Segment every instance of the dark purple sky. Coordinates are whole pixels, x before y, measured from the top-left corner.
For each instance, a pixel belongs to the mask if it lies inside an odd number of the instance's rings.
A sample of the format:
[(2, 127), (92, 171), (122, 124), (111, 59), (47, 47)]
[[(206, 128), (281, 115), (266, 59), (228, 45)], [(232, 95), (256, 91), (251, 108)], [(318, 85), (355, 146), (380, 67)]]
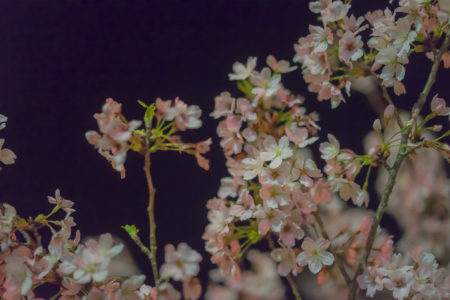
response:
[[(179, 96), (188, 103), (200, 105), (203, 110), (203, 128), (187, 134), (185, 141), (199, 141), (211, 136), (214, 142), (211, 169), (208, 173), (197, 166), (193, 157), (181, 156), (176, 153), (159, 153), (154, 155), (152, 172), (157, 190), (156, 209), (159, 245), (185, 241), (204, 254), (204, 261), (210, 261), (203, 251), (202, 233), (206, 224), (206, 201), (215, 196), (222, 176), (227, 173), (215, 133), (217, 122), (208, 117), (214, 106), (214, 97), (224, 90), (240, 95), (232, 82), (226, 78), (234, 61), (244, 61), (249, 56), (258, 56), (260, 68), (268, 53), (290, 61), (294, 55), (293, 44), (307, 33), (307, 23), (314, 23), (315, 17), (307, 8), (306, 1), (291, 0), (256, 1), (144, 1), (132, 0), (110, 1), (39, 1), (5, 0), (0, 2), (0, 113), (9, 116), (7, 127), (0, 135), (6, 138), (6, 147), (14, 150), (18, 157), (15, 165), (5, 167), (0, 173), (0, 201), (12, 203), (22, 216), (34, 215), (51, 209), (45, 198), (59, 188), (63, 196), (75, 202), (77, 211), (74, 216), (83, 235), (89, 235), (109, 232), (127, 238), (119, 225), (134, 223), (140, 228), (144, 238), (147, 234), (146, 207), (147, 195), (141, 157), (131, 152), (126, 164), (127, 177), (124, 181), (84, 139), (84, 132), (98, 127), (91, 115), (100, 111), (106, 97), (111, 97), (123, 104), (123, 113), (129, 119), (140, 119), (144, 112), (135, 100), (140, 99), (148, 103), (159, 97), (166, 99)], [(319, 103), (307, 92), (299, 71), (286, 75), (286, 87), (305, 96), (308, 110), (317, 110), (321, 115), (322, 137), (328, 132), (335, 134), (343, 146), (361, 152), (361, 138), (370, 128), (375, 115), (364, 98), (356, 95), (332, 112), (328, 102)], [(418, 63), (408, 66), (406, 82), (410, 96), (399, 99), (400, 106), (407, 107), (417, 97), (432, 63), (419, 56)], [(353, 1), (357, 4), (354, 13), (359, 13), (387, 1)], [(449, 98), (449, 89), (441, 83), (440, 94)], [(133, 248), (144, 268), (149, 267), (141, 255)]]

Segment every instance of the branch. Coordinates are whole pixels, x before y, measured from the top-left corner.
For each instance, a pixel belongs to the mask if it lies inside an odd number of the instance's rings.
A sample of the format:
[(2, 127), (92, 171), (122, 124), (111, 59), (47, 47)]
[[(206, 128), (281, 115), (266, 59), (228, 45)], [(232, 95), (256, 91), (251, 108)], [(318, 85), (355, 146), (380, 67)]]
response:
[(153, 257), (152, 253), (150, 251), (142, 242), (139, 236), (136, 233), (135, 235), (129, 234), (129, 235), (136, 244), (140, 249), (148, 258), (150, 262), (152, 261)]
[(159, 280), (159, 276), (157, 263), (156, 256), (157, 249), (156, 236), (156, 226), (154, 214), (154, 202), (156, 190), (153, 184), (151, 175), (150, 170), (151, 163), (150, 156), (150, 149), (147, 149), (145, 156), (145, 160), (144, 171), (146, 176), (149, 193), (149, 204), (147, 209), (149, 221), (150, 233), (150, 259), (152, 267), (155, 283), (156, 288), (158, 288)]
[[(412, 129), (412, 125), (408, 125), (402, 133), (400, 147), (393, 166), (389, 171), (388, 180), (384, 190), (372, 224), (365, 249), (364, 255), (358, 265), (350, 287), (349, 299), (353, 300), (356, 298), (357, 286), (356, 278), (363, 272), (364, 268), (367, 264), (367, 261), (375, 239), (377, 229), (379, 225), (388, 203), (388, 201), (393, 189), (399, 169), (403, 161), (409, 152), (407, 146), (408, 139)], [(416, 111), (420, 112), (425, 102), (436, 79), (436, 75), (438, 70), (443, 53), (446, 52), (450, 44), (450, 36), (448, 33), (439, 51), (434, 60), (431, 70), (424, 88), (417, 101), (413, 106), (411, 114)]]
[(420, 111), (425, 103), (428, 95), (436, 79), (437, 71), (438, 71), (443, 54), (446, 52), (450, 45), (450, 31), (446, 36), (442, 45), (439, 51), (435, 57), (434, 60), (431, 71), (424, 88), (420, 95), (418, 100), (413, 107), (412, 111), (416, 110), (417, 109)]

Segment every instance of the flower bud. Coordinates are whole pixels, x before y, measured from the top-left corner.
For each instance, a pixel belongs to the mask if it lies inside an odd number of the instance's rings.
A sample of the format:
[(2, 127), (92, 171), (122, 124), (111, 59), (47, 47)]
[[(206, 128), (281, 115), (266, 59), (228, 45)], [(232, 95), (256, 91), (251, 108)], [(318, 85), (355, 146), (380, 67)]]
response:
[(373, 123), (373, 128), (376, 132), (381, 134), (382, 127), (381, 125), (381, 121), (378, 119), (376, 119)]
[(385, 108), (383, 118), (384, 116), (384, 121), (387, 122), (391, 119), (393, 118), (395, 112), (395, 108), (393, 104), (390, 104)]
[(431, 127), (428, 129), (435, 132), (438, 132), (442, 130), (443, 126), (441, 125), (435, 125)]

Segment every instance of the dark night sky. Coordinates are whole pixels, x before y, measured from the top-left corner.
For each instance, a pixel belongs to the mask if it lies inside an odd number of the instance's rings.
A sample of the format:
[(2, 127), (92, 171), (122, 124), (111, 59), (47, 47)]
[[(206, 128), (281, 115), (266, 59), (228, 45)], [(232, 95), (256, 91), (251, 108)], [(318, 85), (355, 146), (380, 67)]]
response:
[[(194, 158), (171, 153), (159, 153), (154, 156), (152, 172), (157, 190), (156, 209), (159, 245), (185, 241), (204, 255), (204, 262), (210, 259), (204, 252), (201, 238), (206, 222), (206, 201), (216, 195), (221, 177), (227, 174), (215, 131), (218, 122), (208, 117), (214, 106), (214, 97), (224, 90), (240, 95), (233, 84), (226, 79), (234, 60), (245, 61), (248, 56), (259, 56), (259, 70), (269, 53), (279, 58), (291, 60), (294, 54), (293, 45), (299, 37), (307, 33), (307, 23), (314, 23), (315, 16), (307, 9), (307, 1), (294, 0), (254, 1), (142, 1), (132, 0), (110, 1), (70, 1), (66, 0), (42, 1), (2, 0), (0, 4), (0, 113), (9, 117), (6, 129), (0, 133), (6, 140), (5, 147), (14, 150), (18, 157), (15, 165), (5, 167), (0, 173), (0, 201), (13, 204), (21, 216), (36, 215), (50, 209), (45, 196), (53, 195), (56, 188), (60, 188), (63, 196), (75, 202), (77, 211), (74, 216), (82, 233), (88, 235), (110, 232), (127, 239), (119, 225), (134, 223), (140, 228), (143, 238), (147, 235), (146, 207), (147, 195), (141, 157), (130, 152), (126, 163), (127, 177), (124, 181), (84, 138), (84, 132), (98, 127), (92, 115), (100, 111), (106, 97), (111, 97), (122, 104), (124, 115), (129, 119), (140, 119), (143, 112), (136, 99), (150, 103), (157, 97), (169, 99), (179, 96), (189, 104), (199, 104), (203, 110), (204, 127), (185, 135), (185, 141), (199, 141), (213, 136), (214, 146), (209, 156), (212, 160), (211, 170), (207, 172), (197, 167)], [(307, 92), (299, 71), (286, 75), (285, 85), (290, 89), (307, 97), (306, 105), (309, 111), (316, 110), (321, 114), (322, 136), (329, 132), (334, 133), (345, 147), (362, 152), (361, 138), (370, 128), (375, 116), (366, 100), (357, 94), (335, 110), (331, 112), (329, 102), (319, 103)], [(417, 55), (418, 62), (408, 67), (406, 82), (410, 96), (400, 99), (401, 106), (407, 107), (418, 95), (432, 63)], [(388, 1), (354, 1), (358, 14)], [(149, 266), (133, 247), (144, 270)], [(441, 84), (440, 94), (449, 98), (449, 91)]]

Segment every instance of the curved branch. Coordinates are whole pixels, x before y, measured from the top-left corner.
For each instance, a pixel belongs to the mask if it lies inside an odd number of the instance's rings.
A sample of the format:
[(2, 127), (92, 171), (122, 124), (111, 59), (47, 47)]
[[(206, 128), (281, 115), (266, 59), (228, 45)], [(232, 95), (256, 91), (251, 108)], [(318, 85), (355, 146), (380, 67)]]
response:
[[(412, 129), (412, 124), (411, 126), (406, 127), (402, 134), (400, 147), (393, 166), (389, 171), (388, 180), (384, 190), (371, 227), (363, 257), (359, 263), (352, 280), (352, 283), (350, 287), (349, 299), (353, 300), (356, 298), (357, 286), (356, 278), (363, 272), (364, 268), (367, 264), (367, 261), (375, 239), (377, 229), (379, 225), (388, 203), (388, 201), (393, 189), (399, 169), (403, 161), (409, 152), (407, 146), (408, 139)], [(433, 63), (431, 70), (424, 88), (412, 109), (411, 114), (420, 112), (426, 101), (433, 85), (435, 81), (443, 53), (446, 52), (450, 45), (450, 34), (447, 34), (441, 47)]]

